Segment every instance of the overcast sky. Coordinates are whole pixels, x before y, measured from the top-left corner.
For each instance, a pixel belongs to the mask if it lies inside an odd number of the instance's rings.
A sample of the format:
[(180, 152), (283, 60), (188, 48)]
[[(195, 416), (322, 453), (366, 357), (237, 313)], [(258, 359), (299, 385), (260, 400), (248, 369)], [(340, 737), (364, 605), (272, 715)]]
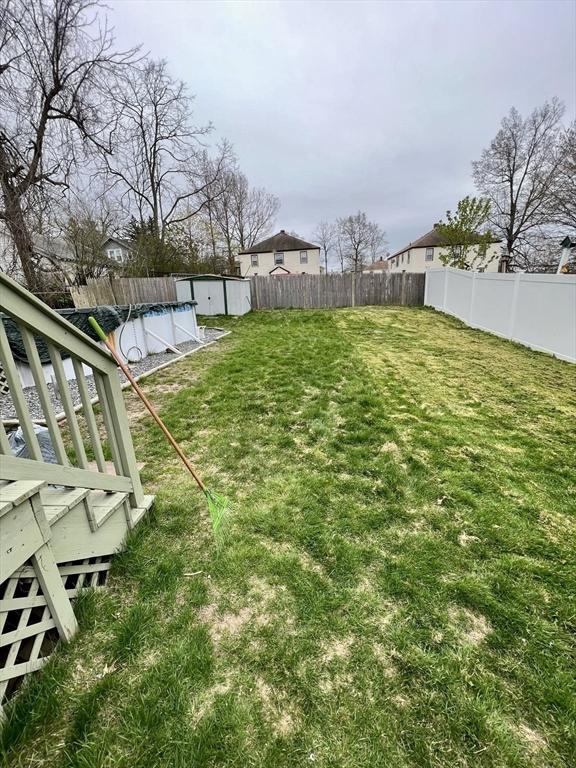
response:
[(472, 0), (433, 2), (307, 2), (231, 2), (179, 0), (117, 0), (108, 5), (120, 44), (141, 44), (155, 58), (166, 58), (174, 75), (184, 80), (195, 95), (197, 123), (213, 121), (217, 135), (231, 140), (250, 182), (278, 194), (282, 205), (276, 226), (310, 237), (316, 222), (363, 210), (386, 230), (392, 252), (424, 233), (466, 194), (473, 193), (470, 164), (495, 135), (502, 117), (514, 104), (523, 114), (555, 95), (566, 101), (568, 121), (576, 115), (576, 3), (571, 0), (476, 2)]

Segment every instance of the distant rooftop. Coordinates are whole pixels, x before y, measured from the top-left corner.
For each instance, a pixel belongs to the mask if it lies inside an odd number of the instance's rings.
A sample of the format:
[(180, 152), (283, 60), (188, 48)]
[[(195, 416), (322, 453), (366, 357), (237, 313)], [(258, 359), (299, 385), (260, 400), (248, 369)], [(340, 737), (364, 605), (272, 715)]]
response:
[[(438, 226), (436, 223), (432, 230), (431, 230), (419, 238), (405, 246), (389, 256), (388, 257), (388, 261), (398, 255), (403, 253), (412, 248), (416, 248), (433, 247), (446, 245), (446, 242), (442, 238), (438, 230)], [(493, 243), (501, 242), (500, 239), (496, 239), (492, 241)]]
[(253, 245), (250, 249), (239, 252), (239, 255), (252, 253), (275, 252), (315, 249), (320, 248), (318, 246), (286, 233), (286, 230), (280, 230), (278, 233), (262, 241)]

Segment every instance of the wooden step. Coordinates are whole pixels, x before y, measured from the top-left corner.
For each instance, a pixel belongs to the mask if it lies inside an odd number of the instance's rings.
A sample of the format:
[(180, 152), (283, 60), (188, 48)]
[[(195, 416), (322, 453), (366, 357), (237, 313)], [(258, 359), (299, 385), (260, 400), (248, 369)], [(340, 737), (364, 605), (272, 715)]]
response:
[(155, 497), (152, 495), (144, 495), (143, 502), (142, 506), (130, 510), (130, 518), (128, 522), (130, 528), (133, 529), (140, 521), (149, 510), (153, 503)]
[(42, 489), (40, 494), (45, 513), (51, 527), (52, 526), (75, 507), (86, 499), (89, 493), (88, 489), (78, 488), (57, 489), (49, 486)]
[(18, 505), (39, 491), (44, 485), (44, 481), (8, 481), (2, 480), (0, 483), (0, 516), (4, 515), (14, 507)]
[(110, 493), (102, 491), (91, 491), (88, 500), (88, 519), (92, 531), (95, 531), (102, 526), (111, 515), (124, 503), (127, 498), (127, 494), (122, 492)]

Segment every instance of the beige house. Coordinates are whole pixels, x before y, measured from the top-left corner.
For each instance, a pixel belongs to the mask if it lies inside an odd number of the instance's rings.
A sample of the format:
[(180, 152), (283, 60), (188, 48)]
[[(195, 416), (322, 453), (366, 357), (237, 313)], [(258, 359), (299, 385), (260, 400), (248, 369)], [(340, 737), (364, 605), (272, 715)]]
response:
[(387, 272), (390, 268), (390, 264), (387, 258), (380, 256), (379, 259), (362, 267), (362, 272)]
[[(406, 272), (425, 272), (426, 269), (444, 266), (440, 256), (448, 252), (435, 225), (432, 230), (388, 257), (388, 261), (391, 273)], [(501, 241), (495, 241), (488, 246), (486, 257), (478, 267), (478, 271), (497, 272), (501, 253)], [(470, 255), (477, 255), (479, 246), (470, 246)]]
[(318, 246), (286, 233), (284, 229), (273, 236), (253, 245), (251, 249), (238, 253), (237, 260), (241, 277), (249, 277), (259, 275), (266, 275), (282, 276), (292, 274), (319, 274), (324, 271), (320, 264), (320, 250)]

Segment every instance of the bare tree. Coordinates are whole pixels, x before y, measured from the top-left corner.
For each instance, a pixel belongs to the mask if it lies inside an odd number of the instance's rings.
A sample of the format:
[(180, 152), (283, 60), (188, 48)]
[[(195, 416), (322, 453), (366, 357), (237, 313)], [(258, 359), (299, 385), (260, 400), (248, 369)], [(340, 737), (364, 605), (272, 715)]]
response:
[(361, 271), (363, 266), (371, 259), (374, 249), (384, 242), (385, 236), (377, 224), (368, 220), (365, 213), (360, 211), (356, 214), (337, 219), (337, 224), (344, 258), (354, 273)]
[(106, 238), (119, 231), (126, 214), (121, 208), (118, 201), (104, 188), (94, 188), (94, 180), (92, 180), (91, 187), (81, 193), (72, 192), (58, 213), (57, 218), (59, 236), (66, 245), (72, 259), (72, 282), (79, 284), (85, 283), (87, 278), (95, 278), (117, 269), (119, 265), (107, 257), (102, 247)]
[(556, 224), (576, 230), (576, 121), (561, 135), (559, 144), (561, 159), (557, 177), (553, 188), (551, 217)]
[(243, 172), (235, 171), (231, 188), (231, 205), (236, 224), (239, 248), (243, 250), (251, 246), (269, 232), (274, 222), (280, 206), (278, 198), (263, 188), (252, 188)]
[(112, 32), (98, 13), (99, 0), (4, 0), (0, 13), (0, 182), (1, 200), (0, 215), (14, 243), (28, 287), (32, 290), (39, 289), (40, 278), (33, 240), (27, 218), (34, 201), (50, 187), (66, 187), (70, 173), (81, 154), (93, 149), (110, 153), (114, 119), (101, 83), (112, 81), (134, 58), (135, 51), (114, 52)]
[(491, 203), (491, 224), (497, 234), (501, 234), (506, 246), (506, 254), (502, 258), (501, 269), (506, 272), (513, 264), (518, 242), (528, 239), (531, 231), (536, 231), (550, 222), (550, 203), (561, 164), (562, 154), (559, 150), (560, 123), (564, 110), (563, 103), (555, 99), (533, 111), (525, 120), (514, 107), (502, 121), (500, 129), (488, 148), (484, 150), (479, 161), (473, 163), (474, 180), (479, 190)]
[(324, 257), (325, 271), (327, 274), (329, 270), (329, 256), (337, 244), (337, 228), (333, 223), (325, 221), (321, 221), (317, 226), (312, 234), (313, 240), (319, 244)]
[(153, 236), (162, 241), (169, 226), (183, 221), (199, 212), (206, 203), (206, 196), (202, 194), (218, 177), (228, 159), (229, 145), (223, 143), (216, 161), (208, 164), (202, 140), (211, 132), (211, 126), (196, 127), (192, 125), (192, 98), (183, 82), (172, 79), (165, 61), (146, 61), (139, 67), (135, 68), (110, 90), (110, 97), (119, 113), (119, 128), (122, 137), (113, 155), (106, 156), (107, 171), (113, 184), (137, 211), (141, 222), (150, 222)]
[(370, 223), (369, 248), (369, 253), (371, 262), (374, 263), (381, 254), (386, 251), (387, 242), (386, 233), (374, 222)]
[(228, 270), (235, 271), (237, 250), (244, 250), (248, 248), (269, 232), (274, 222), (279, 206), (278, 198), (261, 188), (251, 188), (246, 177), (235, 164), (222, 171), (215, 183), (206, 188), (212, 197), (205, 210), (209, 223), (214, 249), (218, 241), (224, 246)]

